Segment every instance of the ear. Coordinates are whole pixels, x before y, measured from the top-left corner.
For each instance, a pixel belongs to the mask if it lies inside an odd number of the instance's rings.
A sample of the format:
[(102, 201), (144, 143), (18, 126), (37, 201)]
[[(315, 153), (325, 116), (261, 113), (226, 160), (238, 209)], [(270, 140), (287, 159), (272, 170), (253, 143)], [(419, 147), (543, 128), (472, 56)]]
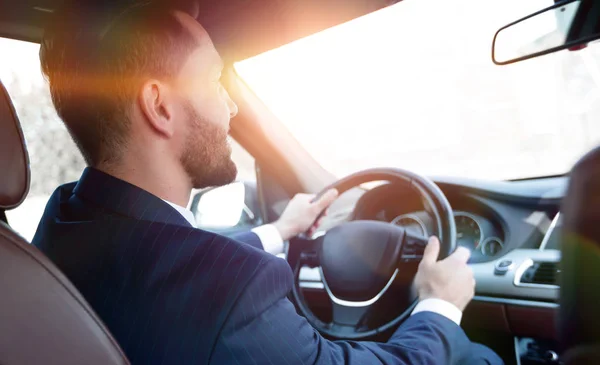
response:
[(159, 81), (155, 80), (147, 80), (142, 86), (138, 95), (138, 102), (142, 113), (150, 127), (158, 133), (169, 138), (173, 136), (175, 129), (174, 118), (174, 106), (171, 100), (172, 96), (168, 87)]

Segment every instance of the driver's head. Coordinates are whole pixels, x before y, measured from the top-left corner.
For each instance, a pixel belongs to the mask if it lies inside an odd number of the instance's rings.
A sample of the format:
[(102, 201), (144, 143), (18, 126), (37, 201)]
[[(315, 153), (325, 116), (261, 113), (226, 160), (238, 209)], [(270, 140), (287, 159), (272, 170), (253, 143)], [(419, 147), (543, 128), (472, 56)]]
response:
[(106, 169), (141, 169), (147, 167), (149, 161), (176, 169), (189, 179), (192, 186), (196, 188), (229, 183), (236, 177), (236, 168), (230, 158), (231, 150), (227, 140), (230, 119), (237, 113), (237, 108), (219, 81), (223, 64), (206, 31), (193, 17), (184, 12), (152, 3), (146, 3), (113, 11), (102, 20), (90, 6), (67, 7), (57, 14), (55, 22), (46, 32), (40, 53), (43, 72), (47, 76), (54, 105), (89, 165)]

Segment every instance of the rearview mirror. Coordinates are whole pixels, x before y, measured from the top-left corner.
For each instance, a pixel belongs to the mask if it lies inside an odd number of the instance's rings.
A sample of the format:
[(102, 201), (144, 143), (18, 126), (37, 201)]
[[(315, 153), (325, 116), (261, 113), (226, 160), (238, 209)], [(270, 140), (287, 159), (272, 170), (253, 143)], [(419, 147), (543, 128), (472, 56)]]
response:
[(579, 37), (579, 32), (574, 32), (574, 25), (582, 0), (566, 0), (505, 26), (496, 32), (493, 42), (492, 51), (492, 57), (495, 64), (504, 65), (569, 48), (591, 40), (589, 36), (584, 39)]

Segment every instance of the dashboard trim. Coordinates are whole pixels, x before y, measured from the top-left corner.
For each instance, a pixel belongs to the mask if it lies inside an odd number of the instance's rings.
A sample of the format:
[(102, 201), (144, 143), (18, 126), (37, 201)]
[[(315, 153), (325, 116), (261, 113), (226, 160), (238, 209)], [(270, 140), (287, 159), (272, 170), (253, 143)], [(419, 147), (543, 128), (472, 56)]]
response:
[(400, 215), (394, 218), (391, 222), (391, 224), (393, 224), (397, 225), (397, 222), (401, 220), (402, 219), (411, 219), (415, 221), (421, 228), (423, 232), (423, 236), (425, 237), (429, 237), (429, 233), (423, 221), (417, 215), (411, 213), (407, 214)]
[[(554, 286), (547, 286), (537, 285), (527, 286), (515, 285), (515, 277), (517, 277), (518, 271), (530, 261), (538, 262), (556, 262), (560, 261), (560, 251), (556, 250), (548, 250), (540, 251), (537, 249), (518, 249), (511, 251), (495, 260), (490, 262), (480, 263), (475, 263), (470, 265), (473, 270), (476, 281), (476, 293), (479, 295), (485, 295), (497, 297), (506, 297), (527, 300), (554, 301), (558, 300), (559, 288)], [(496, 263), (504, 260), (511, 260), (517, 269), (509, 271), (504, 275), (495, 275), (495, 268)]]
[(558, 221), (560, 217), (560, 212), (558, 212), (554, 217), (547, 231), (544, 236), (539, 248), (540, 251), (543, 251), (547, 245), (553, 232), (557, 225)]
[(559, 308), (559, 303), (546, 302), (530, 300), (513, 299), (507, 298), (500, 298), (485, 296), (481, 296), (475, 295), (472, 301), (482, 302), (502, 304), (512, 305), (526, 307), (543, 308), (547, 308), (554, 309)]
[(519, 287), (540, 288), (555, 289), (559, 289), (559, 285), (546, 284), (524, 283), (521, 282), (522, 277), (526, 270), (533, 266), (536, 262), (543, 263), (547, 262), (550, 263), (554, 263), (558, 261), (544, 260), (546, 261), (537, 261), (535, 262), (531, 259), (527, 259), (518, 267), (515, 273), (514, 280), (514, 285)]
[(487, 255), (484, 250), (485, 250), (485, 246), (490, 242), (495, 240), (496, 241), (500, 244), (500, 250), (504, 250), (504, 242), (498, 237), (494, 236), (491, 236), (484, 239), (480, 246), (481, 246), (481, 252), (483, 256), (488, 257), (496, 257), (496, 255)]
[[(516, 249), (493, 261), (482, 263), (474, 263), (469, 265), (473, 270), (475, 278), (477, 282), (476, 289), (477, 296), (504, 297), (514, 298), (518, 300), (533, 301), (558, 301), (559, 287), (555, 286), (550, 286), (534, 285), (530, 287), (526, 286), (514, 286), (516, 270), (511, 270), (503, 275), (495, 275), (495, 269), (497, 262), (505, 260), (511, 260), (517, 268), (521, 267), (527, 260), (546, 262), (560, 262), (560, 251), (556, 250), (548, 250), (540, 251), (537, 249)], [(306, 289), (321, 290), (326, 288), (321, 288), (322, 282), (322, 277), (319, 268), (311, 269), (307, 267), (303, 267), (300, 271), (299, 278), (299, 286)]]

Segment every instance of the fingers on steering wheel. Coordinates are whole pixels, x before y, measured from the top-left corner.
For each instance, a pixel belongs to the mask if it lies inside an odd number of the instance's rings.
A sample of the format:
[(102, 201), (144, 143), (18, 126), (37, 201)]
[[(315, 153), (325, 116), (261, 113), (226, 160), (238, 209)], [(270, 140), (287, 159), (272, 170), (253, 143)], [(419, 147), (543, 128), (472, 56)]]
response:
[(311, 203), (317, 203), (323, 209), (327, 208), (334, 201), (338, 198), (339, 194), (338, 190), (334, 188), (326, 191), (320, 194), (316, 195), (312, 198)]
[(440, 248), (439, 240), (435, 237), (433, 236), (429, 238), (428, 243), (424, 250), (422, 261), (425, 264), (432, 264), (436, 262), (438, 258), (439, 254)]
[(456, 260), (461, 263), (467, 263), (471, 255), (471, 251), (468, 249), (464, 247), (458, 247), (453, 254), (448, 257)]

